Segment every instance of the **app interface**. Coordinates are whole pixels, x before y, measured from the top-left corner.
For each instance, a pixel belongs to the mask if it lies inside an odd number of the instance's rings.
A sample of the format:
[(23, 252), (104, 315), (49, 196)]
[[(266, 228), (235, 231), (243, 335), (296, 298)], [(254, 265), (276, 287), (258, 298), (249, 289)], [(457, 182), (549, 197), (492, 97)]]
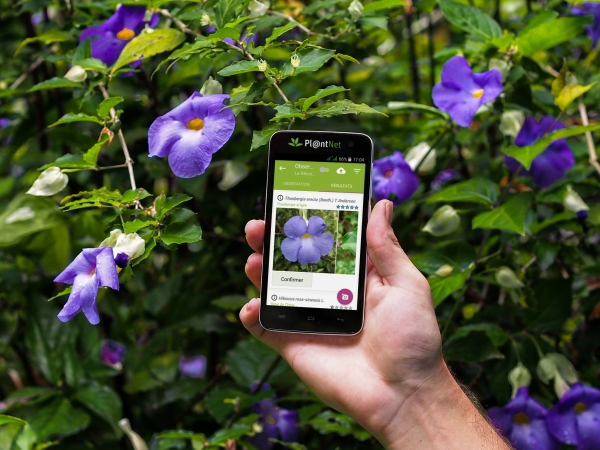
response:
[(356, 310), (358, 301), (359, 271), (365, 175), (368, 166), (363, 163), (347, 162), (349, 158), (338, 157), (342, 162), (275, 160), (273, 204), (270, 237), (270, 256), (271, 266), (268, 273), (267, 296), (267, 305), (278, 306)]

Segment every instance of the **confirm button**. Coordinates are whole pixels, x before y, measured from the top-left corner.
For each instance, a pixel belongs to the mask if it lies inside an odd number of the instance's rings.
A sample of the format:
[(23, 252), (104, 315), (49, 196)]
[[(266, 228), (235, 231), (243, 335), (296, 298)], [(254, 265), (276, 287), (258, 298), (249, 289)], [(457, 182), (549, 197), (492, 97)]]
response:
[(312, 273), (287, 272), (283, 272), (273, 271), (272, 274), (272, 285), (275, 286), (302, 287), (312, 287)]

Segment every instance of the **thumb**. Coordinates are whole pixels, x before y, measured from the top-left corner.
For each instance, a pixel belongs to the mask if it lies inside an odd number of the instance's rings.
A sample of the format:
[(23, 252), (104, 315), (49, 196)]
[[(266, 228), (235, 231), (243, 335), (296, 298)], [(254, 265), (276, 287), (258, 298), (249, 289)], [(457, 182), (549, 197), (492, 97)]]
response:
[(367, 228), (367, 247), (368, 255), (375, 269), (380, 276), (390, 284), (394, 286), (400, 286), (403, 279), (406, 279), (407, 271), (410, 272), (414, 267), (412, 263), (401, 247), (390, 224), (393, 211), (393, 203), (387, 200), (382, 200), (376, 204), (371, 213)]

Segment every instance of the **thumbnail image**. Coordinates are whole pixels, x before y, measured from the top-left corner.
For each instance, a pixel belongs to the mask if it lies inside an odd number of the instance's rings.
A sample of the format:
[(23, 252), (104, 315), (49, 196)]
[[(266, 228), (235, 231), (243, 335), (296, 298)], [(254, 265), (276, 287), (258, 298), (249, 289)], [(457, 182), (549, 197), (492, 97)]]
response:
[(336, 239), (337, 254), (336, 259), (336, 274), (355, 274), (356, 266), (356, 253), (358, 222), (358, 211), (340, 211)]

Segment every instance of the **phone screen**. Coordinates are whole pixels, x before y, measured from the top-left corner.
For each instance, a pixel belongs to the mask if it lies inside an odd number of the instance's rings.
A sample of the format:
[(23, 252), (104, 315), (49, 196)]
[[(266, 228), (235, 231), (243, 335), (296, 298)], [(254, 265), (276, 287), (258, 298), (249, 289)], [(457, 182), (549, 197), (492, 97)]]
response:
[(318, 308), (356, 310), (359, 280), (357, 259), (360, 255), (364, 191), (365, 163), (352, 163), (352, 157), (338, 157), (336, 162), (296, 160), (275, 160), (275, 165), (270, 247), (271, 266), (269, 271), (267, 305)]
[[(360, 311), (361, 321), (364, 296), (364, 272), (365, 260), (364, 229), (369, 208), (371, 157), (371, 143), (367, 136), (349, 133), (284, 132), (285, 138), (279, 137), (272, 146), (269, 163), (270, 174), (266, 221), (262, 290), (263, 304), (271, 311), (280, 311), (268, 315), (274, 322), (278, 318), (293, 319), (292, 329), (305, 331), (303, 321), (315, 321), (315, 327), (305, 326), (315, 333), (326, 327), (316, 325), (330, 317), (342, 328), (345, 320), (340, 314)], [(321, 314), (300, 314), (298, 308), (320, 310)], [(285, 319), (271, 326), (277, 329), (286, 329)]]

